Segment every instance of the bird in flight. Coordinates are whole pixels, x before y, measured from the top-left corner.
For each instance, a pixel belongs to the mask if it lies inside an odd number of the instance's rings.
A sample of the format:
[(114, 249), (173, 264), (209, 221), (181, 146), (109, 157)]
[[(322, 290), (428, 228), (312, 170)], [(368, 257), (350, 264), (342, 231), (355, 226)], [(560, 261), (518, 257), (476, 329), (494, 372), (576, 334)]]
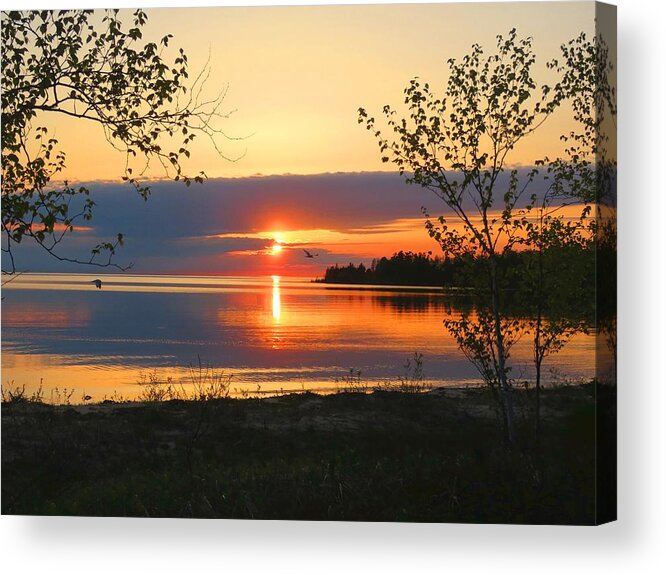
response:
[(103, 282), (99, 279), (95, 279), (90, 282), (91, 283), (95, 284), (95, 285), (97, 289), (101, 289), (102, 283)]
[(304, 251), (306, 255), (304, 256), (307, 258), (313, 258), (319, 255), (320, 254), (313, 254), (307, 250), (303, 248), (303, 252)]

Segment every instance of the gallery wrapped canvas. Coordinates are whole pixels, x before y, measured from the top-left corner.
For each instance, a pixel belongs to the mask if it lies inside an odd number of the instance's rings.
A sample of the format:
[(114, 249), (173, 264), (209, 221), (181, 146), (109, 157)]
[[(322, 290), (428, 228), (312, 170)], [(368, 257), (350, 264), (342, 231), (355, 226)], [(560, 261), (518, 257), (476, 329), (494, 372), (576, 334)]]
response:
[(2, 514), (597, 525), (616, 518), (616, 10), (608, 4), (583, 2), (9, 11), (2, 15)]

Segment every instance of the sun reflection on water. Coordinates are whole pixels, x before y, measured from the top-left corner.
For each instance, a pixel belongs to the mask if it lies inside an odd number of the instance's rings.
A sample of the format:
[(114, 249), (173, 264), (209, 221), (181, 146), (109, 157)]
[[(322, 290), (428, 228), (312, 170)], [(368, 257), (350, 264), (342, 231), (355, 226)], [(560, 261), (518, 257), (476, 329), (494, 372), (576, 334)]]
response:
[(280, 276), (272, 276), (273, 285), (272, 292), (272, 312), (273, 318), (275, 323), (280, 323), (281, 310), (280, 289)]

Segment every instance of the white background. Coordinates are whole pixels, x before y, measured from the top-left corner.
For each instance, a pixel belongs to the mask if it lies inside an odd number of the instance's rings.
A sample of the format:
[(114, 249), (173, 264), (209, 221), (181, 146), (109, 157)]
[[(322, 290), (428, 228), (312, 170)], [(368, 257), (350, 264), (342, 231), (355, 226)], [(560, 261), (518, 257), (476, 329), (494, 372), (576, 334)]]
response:
[[(0, 561), (5, 573), (193, 573), (203, 571), (281, 574), (308, 573), (408, 574), (438, 571), (503, 574), (632, 573), (665, 573), (666, 563), (665, 496), (666, 410), (664, 283), (662, 276), (666, 250), (664, 212), (664, 108), (666, 104), (666, 58), (663, 2), (643, 0), (617, 0), (618, 9), (620, 186), (619, 191), (619, 347), (619, 427), (619, 522), (598, 528), (562, 527), (336, 523), (4, 517), (0, 518)], [(116, 6), (121, 7), (187, 5), (183, 0), (30, 1), (2, 0), (3, 8), (32, 8)], [(272, 4), (271, 0), (199, 1), (195, 5)]]

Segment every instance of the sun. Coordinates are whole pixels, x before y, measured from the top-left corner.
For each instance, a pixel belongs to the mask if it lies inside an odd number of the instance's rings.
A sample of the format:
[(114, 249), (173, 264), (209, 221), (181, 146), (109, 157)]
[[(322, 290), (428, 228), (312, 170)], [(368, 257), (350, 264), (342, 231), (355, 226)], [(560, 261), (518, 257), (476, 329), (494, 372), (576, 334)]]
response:
[(270, 255), (277, 255), (281, 253), (283, 249), (283, 246), (279, 243), (275, 242), (271, 247)]

